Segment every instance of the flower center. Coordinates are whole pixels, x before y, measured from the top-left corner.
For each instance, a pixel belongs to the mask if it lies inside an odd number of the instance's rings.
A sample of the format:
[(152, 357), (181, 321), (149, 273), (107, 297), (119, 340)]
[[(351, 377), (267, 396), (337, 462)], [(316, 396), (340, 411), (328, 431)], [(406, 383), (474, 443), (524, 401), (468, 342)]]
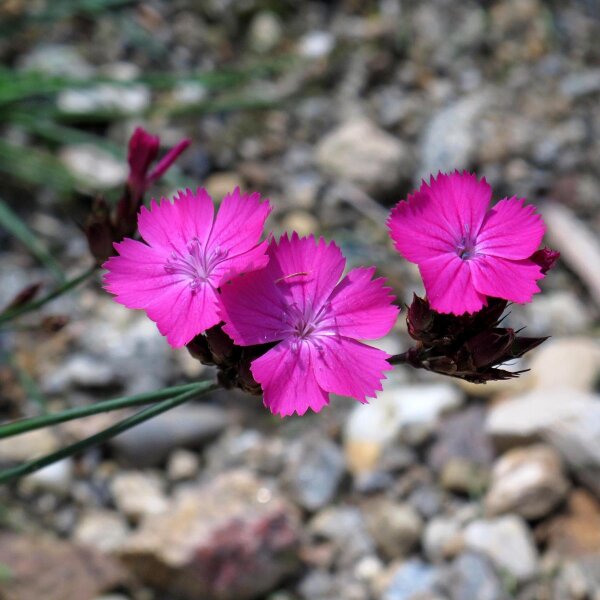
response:
[(228, 252), (217, 247), (209, 254), (203, 246), (197, 237), (187, 244), (187, 254), (183, 254), (177, 251), (174, 251), (164, 265), (165, 272), (172, 274), (181, 275), (190, 280), (189, 283), (190, 288), (194, 291), (203, 283), (207, 282), (210, 278), (212, 273), (217, 265), (227, 258)]
[(464, 237), (457, 245), (456, 249), (457, 253), (461, 259), (466, 260), (473, 258), (476, 254), (476, 245), (474, 241), (470, 238)]

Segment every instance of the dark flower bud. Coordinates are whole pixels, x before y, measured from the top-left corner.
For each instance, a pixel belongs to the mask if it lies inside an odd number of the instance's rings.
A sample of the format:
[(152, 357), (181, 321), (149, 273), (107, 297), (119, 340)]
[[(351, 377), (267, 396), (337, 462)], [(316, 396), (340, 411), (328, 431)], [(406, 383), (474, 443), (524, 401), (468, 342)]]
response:
[(551, 249), (546, 247), (535, 252), (531, 257), (532, 261), (540, 266), (542, 270), (542, 274), (546, 274), (555, 264), (560, 257), (560, 252)]
[(513, 329), (500, 327), (507, 301), (498, 299), (490, 298), (487, 305), (477, 313), (461, 315), (441, 314), (431, 309), (428, 301), (415, 296), (407, 312), (407, 323), (409, 334), (418, 342), (416, 346), (405, 353), (391, 358), (392, 364), (405, 363), (416, 367), (478, 383), (496, 379), (502, 380), (518, 376), (517, 373), (498, 368), (502, 364), (520, 357), (548, 338), (537, 338), (521, 337)]
[(1, 314), (5, 313), (12, 310), (20, 307), (26, 304), (32, 300), (36, 296), (40, 289), (42, 284), (38, 282), (27, 286), (17, 293), (9, 303), (5, 307), (0, 313)]
[(83, 228), (88, 242), (88, 246), (92, 255), (96, 260), (97, 264), (101, 264), (113, 254), (113, 230), (110, 213), (110, 209), (104, 199), (100, 198), (96, 198), (94, 202), (90, 213)]

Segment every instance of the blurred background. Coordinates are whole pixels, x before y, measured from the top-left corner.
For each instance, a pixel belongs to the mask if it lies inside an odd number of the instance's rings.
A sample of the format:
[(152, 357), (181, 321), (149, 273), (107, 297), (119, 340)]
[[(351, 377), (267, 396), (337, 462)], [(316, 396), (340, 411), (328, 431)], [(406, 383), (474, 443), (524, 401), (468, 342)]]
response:
[[(255, 0), (1, 0), (0, 11), (0, 308), (28, 285), (40, 282), (48, 291), (92, 265), (81, 226), (96, 196), (117, 199), (127, 176), (126, 143), (137, 124), (160, 136), (164, 151), (186, 136), (194, 142), (151, 195), (169, 195), (182, 186), (205, 186), (216, 200), (236, 186), (264, 193), (275, 207), (270, 223), (274, 230), (321, 234), (340, 243), (351, 266), (377, 264), (403, 304), (422, 289), (416, 268), (394, 254), (384, 226), (388, 209), (433, 172), (470, 169), (491, 182), (495, 200), (515, 194), (537, 205), (547, 221), (547, 241), (563, 258), (542, 283), (543, 291), (529, 306), (513, 306), (507, 323), (532, 335), (553, 337), (513, 369), (532, 369), (517, 380), (476, 386), (397, 366), (381, 393), (368, 407), (338, 397), (321, 414), (281, 420), (266, 412), (259, 398), (225, 391), (169, 412), (97, 448), (0, 489), (0, 599), (5, 600), (476, 600), (598, 600), (600, 596), (600, 5), (597, 0), (383, 0), (314, 2)], [(8, 420), (213, 376), (183, 350), (172, 351), (145, 315), (124, 309), (102, 291), (97, 277), (40, 310), (0, 327), (0, 418)], [(109, 413), (0, 442), (0, 466), (7, 467), (83, 438), (124, 417)], [(403, 317), (380, 346), (394, 354), (410, 346)]]

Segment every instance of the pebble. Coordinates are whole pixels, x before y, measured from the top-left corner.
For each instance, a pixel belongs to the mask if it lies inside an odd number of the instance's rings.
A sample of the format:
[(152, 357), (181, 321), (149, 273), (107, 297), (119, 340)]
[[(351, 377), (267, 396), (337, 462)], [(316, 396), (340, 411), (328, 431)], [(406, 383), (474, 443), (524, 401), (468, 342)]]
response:
[(463, 549), (464, 543), (461, 524), (456, 518), (441, 515), (431, 519), (427, 524), (424, 530), (422, 543), (426, 557), (433, 562), (437, 562), (450, 559), (457, 555)]
[(399, 503), (385, 499), (368, 502), (364, 508), (367, 520), (368, 528), (379, 549), (385, 558), (392, 559), (409, 556), (419, 542), (423, 528), (423, 522), (418, 512), (411, 505), (404, 503)]
[(428, 181), (431, 175), (436, 175), (438, 171), (447, 172), (457, 169), (464, 169), (469, 167), (477, 145), (476, 128), (482, 113), (490, 103), (490, 94), (486, 92), (478, 92), (471, 95), (466, 96), (440, 110), (426, 126), (421, 143), (420, 152), (420, 163), (414, 184), (420, 184), (422, 178)]
[(334, 498), (345, 472), (345, 462), (343, 454), (337, 445), (321, 434), (313, 436), (309, 435), (293, 443), (289, 450), (288, 463), (283, 474), (283, 480), (285, 488), (290, 498), (306, 510), (315, 511), (331, 503)]
[(512, 449), (503, 455), (493, 467), (490, 488), (485, 498), (486, 512), (492, 516), (512, 512), (528, 519), (537, 519), (545, 516), (555, 508), (565, 497), (569, 488), (569, 483), (565, 476), (560, 455), (551, 447), (539, 444), (532, 446)]
[(375, 195), (387, 194), (396, 191), (401, 182), (411, 176), (413, 160), (405, 145), (397, 138), (378, 128), (373, 122), (362, 118), (348, 121), (339, 126), (319, 141), (316, 150), (316, 158), (319, 168), (329, 177), (345, 179), (355, 184), (366, 192)]
[(596, 341), (583, 337), (565, 337), (550, 340), (538, 348), (530, 361), (531, 375), (535, 388), (553, 390), (559, 388), (564, 388), (572, 390), (592, 391), (600, 375), (600, 344)]
[(63, 113), (71, 115), (85, 115), (99, 112), (114, 113), (122, 115), (138, 115), (142, 113), (151, 105), (151, 91), (144, 85), (132, 83), (126, 85), (103, 84), (88, 88), (80, 88), (68, 89), (60, 92), (57, 99), (57, 108)]
[(59, 152), (59, 158), (77, 180), (79, 185), (83, 190), (91, 192), (115, 187), (124, 184), (128, 175), (128, 168), (126, 163), (115, 158), (107, 152), (91, 144), (76, 144), (63, 147)]
[(148, 467), (157, 465), (164, 461), (173, 450), (180, 447), (186, 447), (197, 448), (217, 437), (226, 427), (228, 422), (227, 413), (221, 407), (199, 404), (186, 404), (164, 413), (125, 432), (112, 440), (111, 445), (115, 450), (120, 460), (137, 467)]
[(367, 405), (358, 405), (354, 407), (345, 426), (344, 435), (344, 443), (347, 461), (351, 472), (356, 475), (374, 469), (381, 457), (386, 445), (410, 427), (417, 427), (428, 432), (433, 430), (438, 419), (442, 414), (460, 406), (463, 399), (462, 393), (450, 384), (441, 383), (424, 385), (391, 385), (378, 395), (377, 402)]
[(226, 472), (199, 485), (186, 486), (177, 491), (165, 512), (148, 516), (137, 531), (128, 538), (118, 551), (121, 560), (146, 584), (183, 600), (220, 600), (225, 597), (240, 600), (249, 600), (267, 595), (284, 578), (297, 572), (298, 565), (297, 552), (300, 531), (297, 513), (291, 504), (264, 481), (240, 470)]
[(523, 582), (532, 579), (538, 571), (538, 560), (537, 551), (528, 528), (522, 518), (515, 515), (509, 515), (490, 520), (477, 520), (470, 523), (464, 530), (464, 536), (465, 546), (472, 551), (484, 554), (493, 562), (498, 569), (504, 570), (519, 582)]
[(322, 30), (312, 30), (303, 35), (298, 42), (298, 51), (301, 56), (311, 59), (319, 59), (328, 56), (335, 46), (335, 38), (330, 32)]
[(44, 428), (20, 434), (20, 435), (0, 440), (0, 464), (8, 464), (24, 462), (50, 453), (58, 449), (60, 445), (59, 439), (53, 430), (49, 428)]
[(72, 458), (66, 458), (45, 467), (21, 480), (20, 485), (21, 489), (33, 489), (44, 490), (63, 495), (68, 495), (70, 491), (73, 479), (74, 465)]
[(243, 182), (236, 172), (222, 172), (214, 173), (207, 177), (204, 183), (204, 186), (215, 203), (220, 203), (225, 196), (231, 193), (237, 188), (240, 188), (243, 192)]
[(169, 457), (166, 468), (168, 478), (172, 481), (178, 481), (193, 478), (198, 472), (200, 468), (200, 463), (198, 455), (190, 450), (182, 449), (175, 449)]
[(249, 27), (249, 43), (251, 48), (258, 53), (267, 53), (273, 50), (279, 43), (283, 35), (283, 27), (279, 18), (275, 13), (268, 11), (261, 11), (254, 16)]
[(119, 511), (135, 522), (144, 517), (163, 513), (168, 509), (169, 505), (167, 498), (164, 493), (164, 484), (158, 475), (134, 471), (124, 471), (118, 473), (112, 481), (110, 487), (115, 504)]
[(564, 423), (574, 421), (582, 422), (591, 414), (600, 398), (599, 396), (576, 390), (565, 388), (546, 388), (531, 391), (496, 404), (489, 410), (485, 426), (485, 430), (499, 447), (510, 447), (534, 440), (539, 441), (543, 432), (556, 423)]
[(94, 509), (85, 511), (75, 526), (73, 534), (73, 539), (78, 542), (87, 546), (91, 546), (104, 553), (109, 553), (117, 549), (127, 538), (129, 531), (126, 521), (120, 514), (114, 511), (101, 509)]
[(448, 588), (450, 600), (507, 600), (503, 587), (503, 583), (491, 564), (485, 557), (479, 554), (470, 552), (459, 555), (452, 563), (446, 584)]
[(383, 594), (380, 600), (414, 600), (420, 597), (421, 594), (426, 594), (432, 592), (435, 585), (438, 575), (435, 568), (418, 559), (412, 559), (403, 563), (395, 572), (392, 577), (389, 585)]

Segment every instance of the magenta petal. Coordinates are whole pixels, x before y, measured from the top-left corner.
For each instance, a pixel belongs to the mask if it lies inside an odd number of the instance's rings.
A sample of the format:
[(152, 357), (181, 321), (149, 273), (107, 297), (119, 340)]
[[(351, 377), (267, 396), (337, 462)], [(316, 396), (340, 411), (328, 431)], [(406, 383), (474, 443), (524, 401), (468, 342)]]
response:
[(266, 270), (249, 273), (235, 279), (221, 288), (221, 318), (225, 323), (222, 329), (239, 345), (256, 345), (281, 340), (286, 336), (290, 326), (284, 320), (286, 306), (282, 296)]
[(512, 259), (524, 259), (530, 257), (540, 245), (545, 229), (541, 216), (535, 213), (535, 207), (531, 205), (524, 206), (525, 199), (512, 198), (499, 201), (491, 210), (485, 220), (477, 237), (477, 251), (489, 255)]
[(186, 138), (177, 143), (173, 148), (168, 151), (165, 155), (156, 165), (149, 174), (147, 180), (149, 184), (161, 178), (183, 152), (191, 144), (191, 140)]
[(220, 322), (220, 317), (218, 313), (219, 303), (219, 298), (213, 287), (207, 283), (200, 285), (194, 291), (190, 288), (189, 283), (181, 282), (171, 286), (159, 297), (145, 309), (150, 319), (155, 321), (161, 334), (165, 335), (169, 344), (175, 348), (181, 347), (191, 341), (195, 336)]
[(445, 252), (449, 252), (453, 247), (454, 234), (447, 224), (439, 220), (439, 211), (426, 194), (416, 192), (405, 201), (400, 201), (391, 212), (388, 225), (395, 248), (407, 260), (417, 263)]
[(323, 335), (316, 337), (313, 342), (318, 351), (316, 375), (318, 383), (323, 389), (329, 392), (351, 397), (364, 403), (368, 397), (375, 397), (377, 391), (382, 390), (382, 381), (385, 377), (384, 372), (393, 368), (386, 359), (390, 356), (379, 349), (371, 347), (349, 338)]
[(109, 271), (104, 275), (105, 290), (116, 295), (115, 300), (128, 308), (139, 309), (144, 308), (173, 283), (173, 278), (164, 272), (164, 257), (161, 252), (138, 241), (127, 239), (114, 245), (120, 255), (112, 257), (105, 262), (103, 267)]
[(290, 239), (286, 235), (282, 236), (278, 244), (272, 243), (269, 249), (269, 264), (267, 268), (281, 293), (287, 298), (289, 304), (295, 304), (300, 311), (316, 311), (321, 308), (339, 281), (345, 267), (345, 260), (340, 250), (333, 242), (328, 244), (321, 237), (317, 243), (314, 236), (300, 238), (297, 233), (293, 233)]
[(318, 413), (329, 401), (328, 394), (320, 388), (315, 377), (314, 350), (308, 342), (285, 340), (270, 350), (264, 355), (253, 361), (251, 368), (253, 376), (263, 389), (264, 403), (273, 413), (282, 416), (288, 416), (294, 413), (302, 416), (309, 408)]
[(391, 293), (391, 288), (385, 287), (385, 280), (381, 278), (371, 280), (376, 270), (372, 268), (356, 268), (349, 272), (335, 288), (329, 299), (327, 311), (328, 318), (321, 323), (322, 327), (330, 329), (341, 335), (361, 339), (377, 339), (389, 333), (396, 321), (400, 309), (392, 304), (394, 297)]
[(465, 313), (473, 313), (481, 309), (486, 303), (485, 292), (475, 289), (472, 279), (469, 263), (474, 261), (464, 261), (454, 254), (443, 254), (436, 258), (429, 259), (420, 264), (419, 268), (424, 284), (428, 299), (432, 308), (441, 313), (452, 313), (458, 315)]
[(219, 208), (209, 240), (208, 245), (209, 252), (226, 250), (229, 257), (246, 253), (259, 243), (263, 230), (265, 222), (271, 210), (268, 200), (261, 202), (259, 193), (241, 194), (238, 187), (232, 193), (225, 196)]
[(212, 227), (214, 210), (211, 198), (204, 189), (198, 189), (195, 194), (189, 189), (184, 192), (180, 192), (173, 202), (163, 198), (159, 204), (153, 200), (150, 209), (142, 206), (138, 219), (138, 226), (141, 236), (151, 245), (163, 248), (170, 253), (175, 249), (185, 253), (189, 243), (196, 237), (204, 246)]
[(459, 240), (464, 236), (476, 236), (483, 222), (492, 196), (491, 187), (484, 178), (478, 180), (476, 174), (455, 172), (450, 174), (438, 174), (438, 178), (432, 178), (430, 184), (422, 186), (420, 191), (427, 194), (439, 214), (437, 218), (440, 222), (445, 222)]
[(481, 256), (471, 261), (471, 268), (473, 283), (475, 287), (481, 294), (501, 298), (518, 303), (525, 303), (531, 301), (534, 294), (540, 291), (536, 281), (543, 278), (541, 267), (530, 260), (513, 260), (491, 256)]

